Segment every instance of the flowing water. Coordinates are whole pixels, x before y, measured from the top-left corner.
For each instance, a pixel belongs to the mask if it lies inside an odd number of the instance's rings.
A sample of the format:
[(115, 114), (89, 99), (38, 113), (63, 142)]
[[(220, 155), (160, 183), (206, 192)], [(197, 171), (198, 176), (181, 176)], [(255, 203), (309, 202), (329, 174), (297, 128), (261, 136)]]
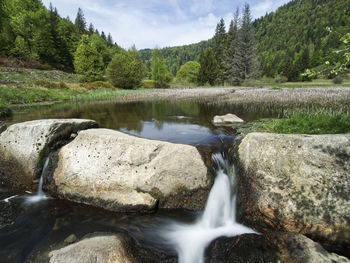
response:
[(160, 235), (168, 244), (176, 249), (180, 263), (203, 263), (203, 258), (205, 249), (211, 241), (221, 236), (231, 237), (247, 233), (255, 233), (255, 231), (247, 227), (236, 222), (236, 193), (231, 191), (235, 189), (235, 183), (234, 174), (230, 174), (231, 170), (229, 166), (228, 161), (223, 158), (222, 154), (217, 153), (213, 156), (213, 160), (217, 163), (218, 167), (216, 178), (213, 186), (210, 192), (204, 212), (195, 223), (189, 224), (174, 222), (167, 225), (164, 229), (160, 231)]

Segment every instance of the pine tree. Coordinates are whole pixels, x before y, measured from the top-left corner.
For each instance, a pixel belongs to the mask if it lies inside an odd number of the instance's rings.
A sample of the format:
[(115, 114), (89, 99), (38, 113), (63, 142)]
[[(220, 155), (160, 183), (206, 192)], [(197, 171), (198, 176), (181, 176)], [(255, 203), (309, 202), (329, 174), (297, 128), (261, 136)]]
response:
[(81, 35), (86, 34), (86, 23), (83, 12), (81, 8), (78, 8), (77, 16), (76, 17), (75, 21), (75, 25), (77, 28), (79, 34)]
[(216, 81), (220, 84), (223, 84), (224, 80), (224, 74), (225, 70), (224, 61), (224, 51), (227, 45), (227, 39), (226, 34), (225, 23), (223, 19), (221, 19), (219, 23), (217, 25), (213, 39), (213, 50), (214, 56), (217, 62), (218, 67), (216, 71), (217, 73), (217, 77)]
[(243, 11), (242, 24), (238, 34), (237, 44), (234, 55), (232, 68), (233, 76), (233, 84), (237, 85), (241, 85), (244, 80), (258, 77), (258, 68), (259, 68), (257, 51), (255, 42), (254, 33), (254, 29), (252, 24), (252, 20), (249, 5), (246, 3)]
[(94, 28), (93, 24), (91, 22), (89, 25), (88, 31), (88, 35), (91, 36), (93, 34), (94, 34), (95, 29)]
[(110, 33), (109, 32), (107, 39), (107, 43), (108, 47), (112, 47), (114, 44), (113, 39)]
[(217, 68), (218, 68), (216, 60), (214, 56), (213, 51), (210, 47), (203, 52), (201, 54), (199, 59), (200, 69), (198, 75), (198, 81), (200, 85), (205, 85), (207, 84), (214, 85), (215, 82), (217, 78)]
[(103, 30), (101, 33), (102, 40), (103, 39), (104, 41), (108, 41), (107, 40), (106, 36)]
[(74, 66), (76, 73), (82, 75), (81, 81), (94, 81), (102, 79), (103, 74), (104, 70), (104, 65), (102, 57), (94, 47), (92, 47), (88, 36), (84, 34), (81, 39), (78, 47), (74, 55)]
[(228, 84), (233, 84), (234, 80), (234, 70), (233, 72), (234, 64), (234, 57), (238, 39), (239, 21), (239, 8), (237, 8), (233, 19), (230, 24), (229, 29), (227, 36), (227, 48), (225, 51), (225, 82), (230, 83)]

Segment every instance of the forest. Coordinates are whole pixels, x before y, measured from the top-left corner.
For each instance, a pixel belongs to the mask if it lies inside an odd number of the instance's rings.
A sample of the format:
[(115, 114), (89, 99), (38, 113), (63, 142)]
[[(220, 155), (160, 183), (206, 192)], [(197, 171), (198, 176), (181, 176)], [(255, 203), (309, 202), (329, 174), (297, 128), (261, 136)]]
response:
[[(234, 16), (228, 26), (222, 18), (218, 23), (213, 38), (195, 44), (163, 48), (159, 50), (145, 49), (138, 51), (132, 46), (128, 51), (120, 48), (110, 35), (96, 29), (91, 22), (88, 26), (83, 12), (80, 8), (73, 22), (69, 17), (64, 18), (59, 15), (57, 9), (51, 5), (47, 9), (40, 0), (2, 0), (0, 4), (0, 65), (47, 69), (55, 69), (82, 74), (81, 81), (86, 82), (103, 80), (106, 75), (113, 85), (124, 88), (138, 87), (145, 78), (154, 82), (143, 82), (152, 87), (165, 87), (172, 81), (193, 82), (202, 85), (241, 85), (245, 79), (257, 79), (263, 77), (273, 78), (283, 81), (302, 81), (320, 77), (333, 78), (340, 72), (331, 69), (342, 67), (341, 73), (348, 72), (349, 64), (341, 50), (347, 51), (348, 46), (346, 34), (350, 32), (350, 6), (347, 0), (294, 0), (282, 6), (277, 10), (255, 20), (251, 16), (249, 6), (234, 11)], [(119, 56), (119, 61), (129, 62), (136, 61), (137, 67), (126, 67), (116, 61), (115, 56)], [(135, 78), (126, 83), (124, 78), (131, 75)], [(153, 75), (158, 73), (162, 76)]]

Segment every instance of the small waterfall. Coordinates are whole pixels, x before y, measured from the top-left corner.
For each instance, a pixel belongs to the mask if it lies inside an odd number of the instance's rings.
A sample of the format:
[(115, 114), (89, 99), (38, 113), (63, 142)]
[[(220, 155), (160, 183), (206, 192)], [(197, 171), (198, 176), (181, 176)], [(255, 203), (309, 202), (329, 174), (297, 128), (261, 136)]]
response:
[(50, 154), (46, 159), (44, 164), (41, 176), (39, 182), (37, 191), (34, 195), (26, 197), (26, 203), (33, 203), (41, 201), (47, 199), (47, 197), (44, 192), (42, 188), (43, 188), (44, 174), (45, 174), (49, 163), (50, 158)]
[(192, 224), (173, 223), (169, 225), (163, 230), (162, 235), (169, 245), (176, 249), (180, 263), (203, 263), (204, 251), (211, 241), (221, 236), (231, 237), (247, 233), (256, 233), (255, 231), (247, 227), (236, 222), (236, 194), (231, 192), (235, 185), (233, 178), (231, 181), (229, 174), (231, 170), (228, 161), (224, 159), (220, 153), (213, 156), (213, 161), (217, 164), (218, 168), (214, 184), (210, 192), (206, 206), (203, 214), (196, 223)]

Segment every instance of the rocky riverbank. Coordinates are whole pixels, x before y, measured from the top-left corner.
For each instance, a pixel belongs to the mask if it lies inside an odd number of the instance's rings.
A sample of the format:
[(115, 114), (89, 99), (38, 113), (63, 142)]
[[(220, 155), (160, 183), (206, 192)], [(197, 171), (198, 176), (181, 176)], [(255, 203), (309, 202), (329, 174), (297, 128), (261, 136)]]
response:
[[(162, 208), (203, 209), (213, 180), (209, 159), (195, 147), (138, 138), (109, 129), (96, 129), (97, 124), (90, 120), (40, 120), (12, 125), (0, 134), (0, 179), (3, 184), (31, 189), (41, 173), (44, 159), (52, 152), (51, 160), (45, 175), (46, 190), (53, 196), (114, 211), (131, 212), (147, 212)], [(326, 135), (289, 135), (258, 133), (249, 133), (238, 146), (238, 217), (240, 222), (253, 228), (264, 235), (251, 235), (215, 241), (209, 248), (207, 255), (207, 262), (255, 261), (248, 253), (237, 258), (237, 250), (251, 251), (253, 256), (268, 260), (286, 262), (349, 262), (346, 258), (339, 257), (325, 251), (314, 241), (335, 245), (350, 246), (350, 218), (348, 214), (350, 185), (350, 134)], [(85, 254), (84, 250), (98, 251), (96, 255), (101, 255), (101, 260), (107, 258), (116, 259), (128, 256), (131, 262), (144, 262), (142, 258), (157, 257), (155, 262), (178, 262), (173, 255), (158, 257), (158, 252), (144, 248), (125, 235), (108, 237), (84, 239), (66, 248), (55, 248), (53, 252), (48, 251), (46, 256), (53, 262), (62, 262), (61, 258), (80, 257), (77, 253)], [(15, 208), (2, 203), (2, 208), (9, 211), (0, 223), (4, 225), (12, 223)], [(116, 248), (107, 246), (99, 247), (106, 240)]]

